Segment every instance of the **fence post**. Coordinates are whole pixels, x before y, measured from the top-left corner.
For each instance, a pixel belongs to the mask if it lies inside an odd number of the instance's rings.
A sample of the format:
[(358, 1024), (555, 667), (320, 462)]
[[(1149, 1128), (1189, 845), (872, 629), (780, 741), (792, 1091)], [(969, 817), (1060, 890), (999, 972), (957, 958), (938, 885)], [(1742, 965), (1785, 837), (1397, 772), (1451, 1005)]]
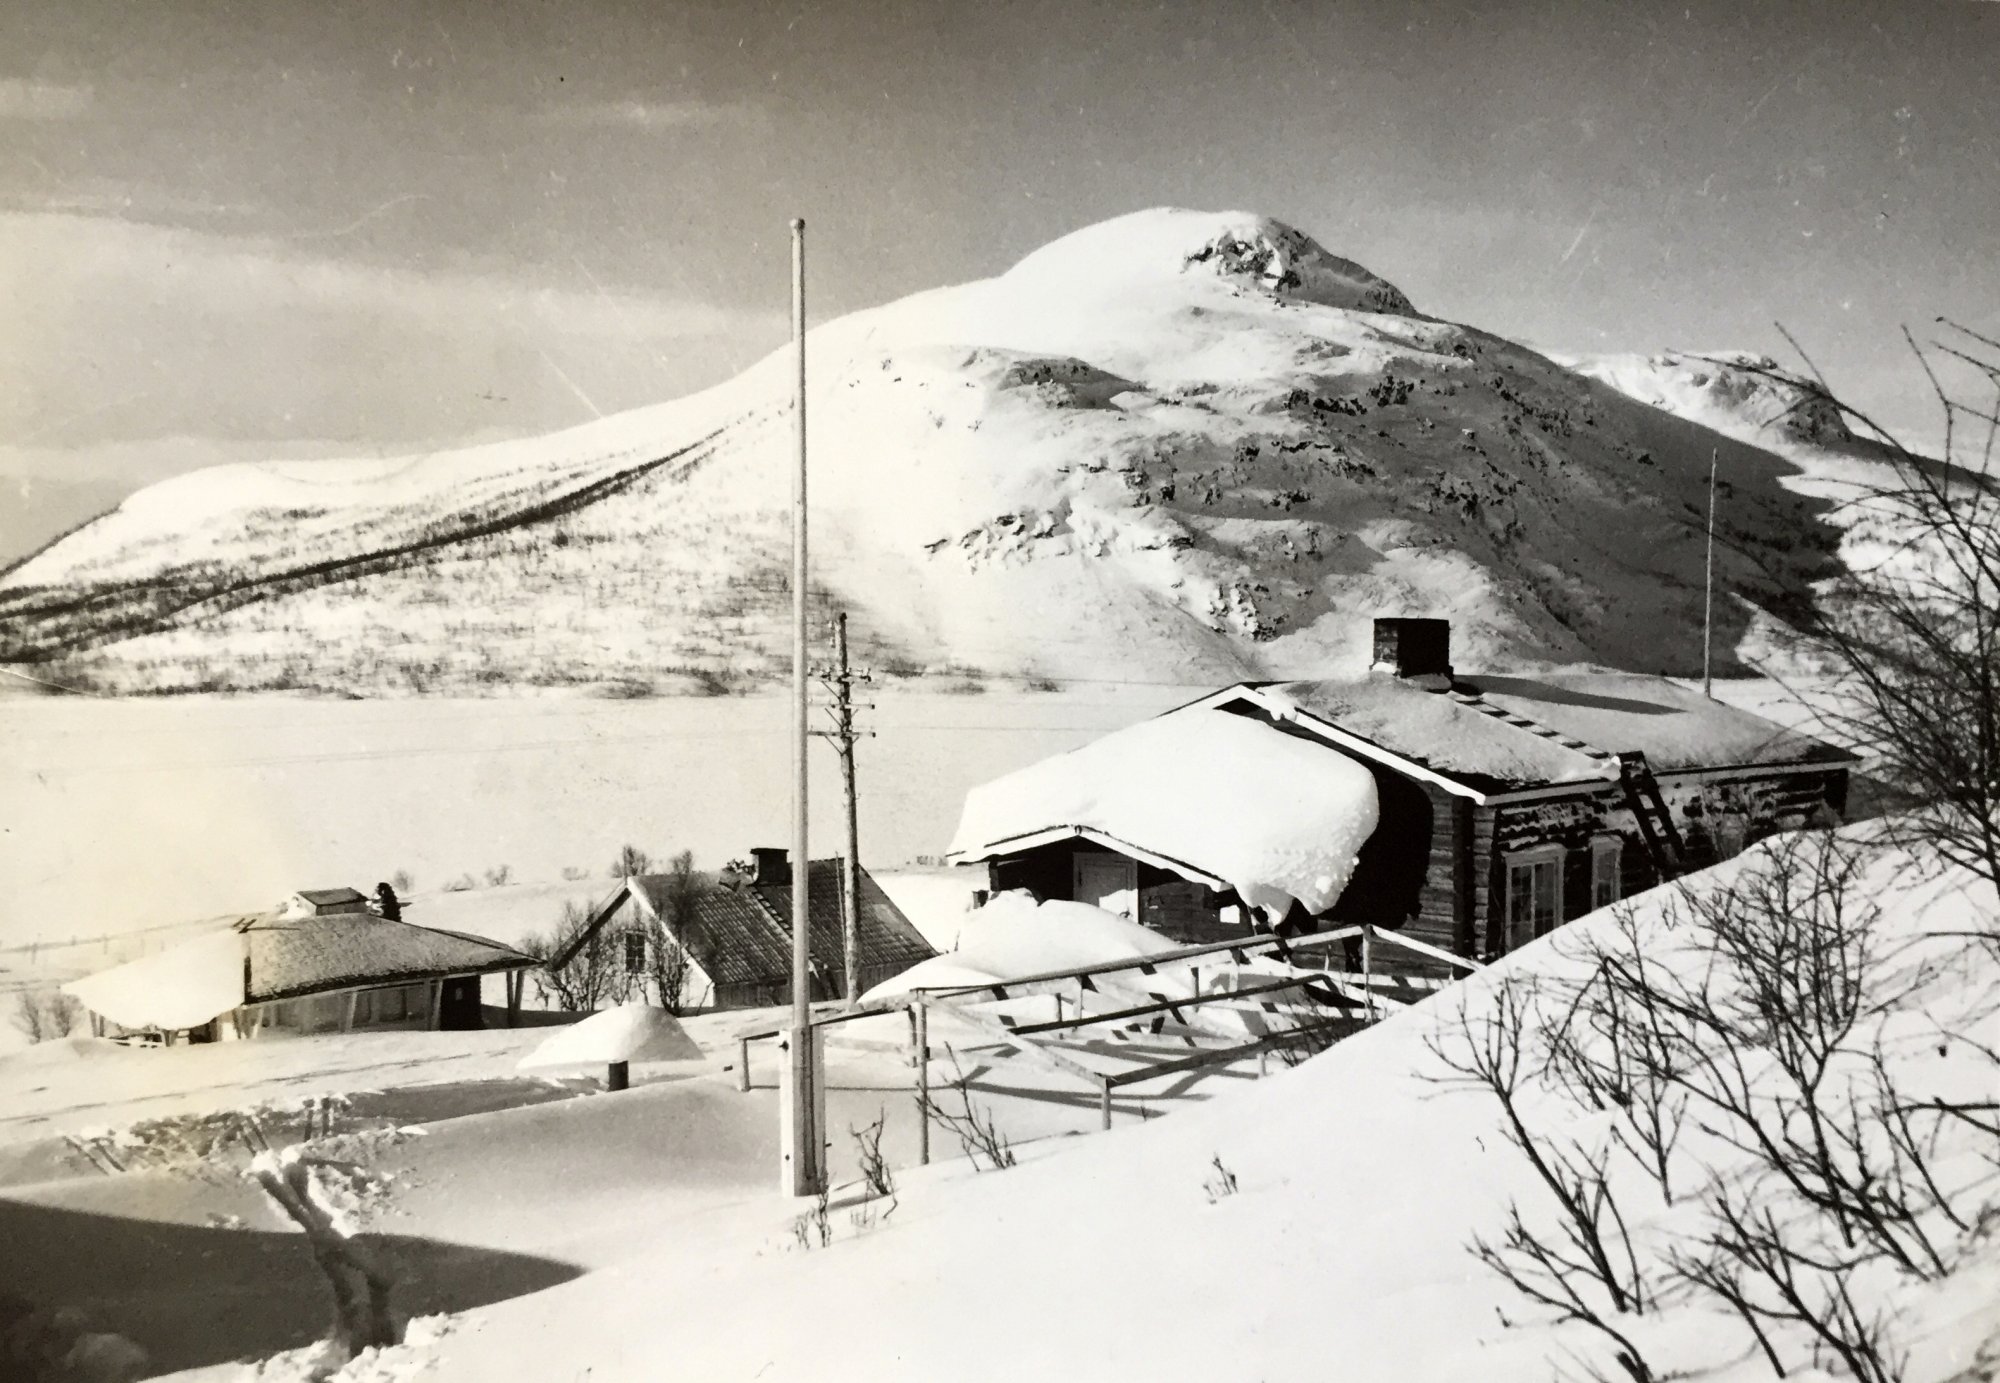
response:
[(1367, 1020), (1370, 1024), (1376, 1021), (1376, 1007), (1372, 981), (1373, 976), (1372, 957), (1373, 925), (1365, 922), (1361, 924), (1362, 933), (1361, 940), (1362, 964)]
[(1100, 1113), (1102, 1130), (1109, 1131), (1112, 1126), (1112, 1088), (1108, 1078), (1100, 1077)]
[(751, 1088), (749, 1065), (750, 1040), (746, 1035), (738, 1038), (737, 1085), (739, 1092), (748, 1092)]
[(919, 1120), (919, 1165), (928, 1165), (930, 1161), (930, 1126), (928, 1080), (928, 1049), (927, 1008), (920, 998), (911, 1007), (913, 1025), (913, 1058), (915, 1065), (915, 1081)]

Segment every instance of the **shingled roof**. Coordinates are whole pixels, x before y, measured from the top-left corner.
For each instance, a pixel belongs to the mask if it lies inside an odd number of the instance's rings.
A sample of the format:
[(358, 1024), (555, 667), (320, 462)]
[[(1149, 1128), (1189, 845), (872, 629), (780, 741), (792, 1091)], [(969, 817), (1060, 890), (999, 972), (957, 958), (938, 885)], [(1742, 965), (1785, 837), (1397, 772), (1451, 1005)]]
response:
[[(789, 882), (743, 880), (703, 889), (696, 900), (693, 919), (677, 939), (713, 986), (786, 986), (792, 976), (791, 889)], [(858, 879), (860, 910), (857, 929), (862, 971), (901, 970), (937, 954), (863, 868)], [(840, 859), (813, 860), (809, 877), (810, 958), (815, 972), (832, 982), (844, 974)], [(578, 945), (635, 896), (654, 917), (667, 917), (671, 875), (644, 875), (627, 879), (594, 913), (590, 924), (574, 944)]]
[(523, 968), (534, 964), (533, 957), (479, 937), (425, 928), (360, 911), (301, 917), (254, 916), (64, 986), (90, 1009), (128, 1028), (191, 1028), (240, 1006), (345, 990)]
[(534, 965), (534, 958), (504, 945), (467, 934), (431, 929), (362, 912), (340, 912), (300, 918), (256, 917), (236, 925), (246, 940), (247, 970), (244, 1002), (269, 1002), (355, 987), (506, 970)]

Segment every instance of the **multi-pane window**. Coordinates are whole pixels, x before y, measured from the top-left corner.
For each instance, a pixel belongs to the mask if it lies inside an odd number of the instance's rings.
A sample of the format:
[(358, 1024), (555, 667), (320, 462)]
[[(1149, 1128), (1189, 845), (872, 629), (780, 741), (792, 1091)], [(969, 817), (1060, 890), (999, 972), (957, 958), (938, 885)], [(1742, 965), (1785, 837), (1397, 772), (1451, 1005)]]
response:
[(1600, 836), (1591, 840), (1591, 905), (1593, 909), (1604, 907), (1619, 900), (1622, 895), (1622, 838), (1615, 836)]
[(644, 932), (635, 929), (623, 932), (624, 952), (624, 968), (629, 974), (643, 971), (646, 966), (646, 937)]
[(1506, 913), (1508, 950), (1514, 949), (1551, 930), (1562, 921), (1562, 882), (1564, 851), (1560, 845), (1550, 845), (1510, 854), (1506, 860)]

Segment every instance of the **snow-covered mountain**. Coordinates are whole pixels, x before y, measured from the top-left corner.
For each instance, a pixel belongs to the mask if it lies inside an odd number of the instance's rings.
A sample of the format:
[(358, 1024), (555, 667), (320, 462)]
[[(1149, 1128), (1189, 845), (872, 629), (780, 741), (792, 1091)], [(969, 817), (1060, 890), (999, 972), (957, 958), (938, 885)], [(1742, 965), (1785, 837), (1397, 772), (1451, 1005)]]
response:
[[(1721, 449), (1730, 497), (1719, 542), (1724, 648), (1829, 572), (1838, 535), (1800, 465), (1734, 424), (1751, 404), (1729, 396), (1707, 411), (1657, 389), (1602, 362), (1581, 372), (1476, 329), (1424, 316), (1401, 291), (1287, 226), (1257, 215), (1153, 209), (1087, 228), (1043, 247), (997, 278), (928, 292), (820, 325), (808, 337), (816, 595), (853, 612), (864, 656), (885, 671), (1206, 682), (1354, 668), (1374, 614), (1449, 616), (1460, 664), (1587, 659), (1642, 670), (1688, 671), (1699, 661), (1703, 509), (1710, 448)], [(155, 485), (0, 577), (0, 659), (43, 661), (48, 676), (120, 690), (315, 687), (373, 694), (555, 684), (635, 689), (745, 686), (785, 665), (788, 633), (790, 358), (782, 350), (722, 387), (550, 436), (405, 459), (226, 466)]]

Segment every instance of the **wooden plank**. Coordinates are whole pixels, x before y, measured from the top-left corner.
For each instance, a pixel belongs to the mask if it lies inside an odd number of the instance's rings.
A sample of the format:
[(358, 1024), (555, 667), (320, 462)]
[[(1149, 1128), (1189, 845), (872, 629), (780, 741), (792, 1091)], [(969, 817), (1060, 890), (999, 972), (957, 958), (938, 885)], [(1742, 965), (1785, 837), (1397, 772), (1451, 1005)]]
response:
[(1266, 932), (1240, 938), (1196, 945), (1128, 961), (1112, 962), (1066, 970), (1040, 972), (992, 984), (949, 986), (922, 990), (930, 997), (953, 999), (979, 995), (1000, 999), (1055, 992), (1048, 985), (1131, 971), (1149, 973), (1195, 958), (1227, 952), (1248, 954), (1290, 949), (1331, 938), (1332, 933), (1315, 933), (1301, 938), (1282, 938)]
[(1191, 1057), (1101, 1077), (1107, 1090), (1143, 1082), (1148, 1080), (1230, 1062), (1261, 1051), (1301, 1041), (1315, 1034), (1337, 1031), (1342, 1037), (1356, 1030), (1351, 1021), (1337, 1021), (1287, 1031), (1229, 1048), (1209, 1050)]
[(1319, 978), (1302, 976), (1233, 990), (1216, 990), (1207, 995), (1190, 998), (1161, 998), (1136, 1006), (1100, 1013), (1088, 1013), (1080, 1017), (1017, 1025), (1007, 1024), (1012, 1031), (1025, 1035), (1091, 1026), (1154, 1013), (1170, 1013), (1179, 1018), (1178, 1010), (1205, 1007), (1248, 998), (1257, 995), (1299, 989)]
[(1099, 1073), (1016, 1034), (998, 1021), (973, 1012), (957, 1003), (933, 999), (928, 1001), (928, 1006), (948, 1013), (1010, 1048), (1058, 1073), (1072, 1076), (1092, 1085), (1101, 1078)]

